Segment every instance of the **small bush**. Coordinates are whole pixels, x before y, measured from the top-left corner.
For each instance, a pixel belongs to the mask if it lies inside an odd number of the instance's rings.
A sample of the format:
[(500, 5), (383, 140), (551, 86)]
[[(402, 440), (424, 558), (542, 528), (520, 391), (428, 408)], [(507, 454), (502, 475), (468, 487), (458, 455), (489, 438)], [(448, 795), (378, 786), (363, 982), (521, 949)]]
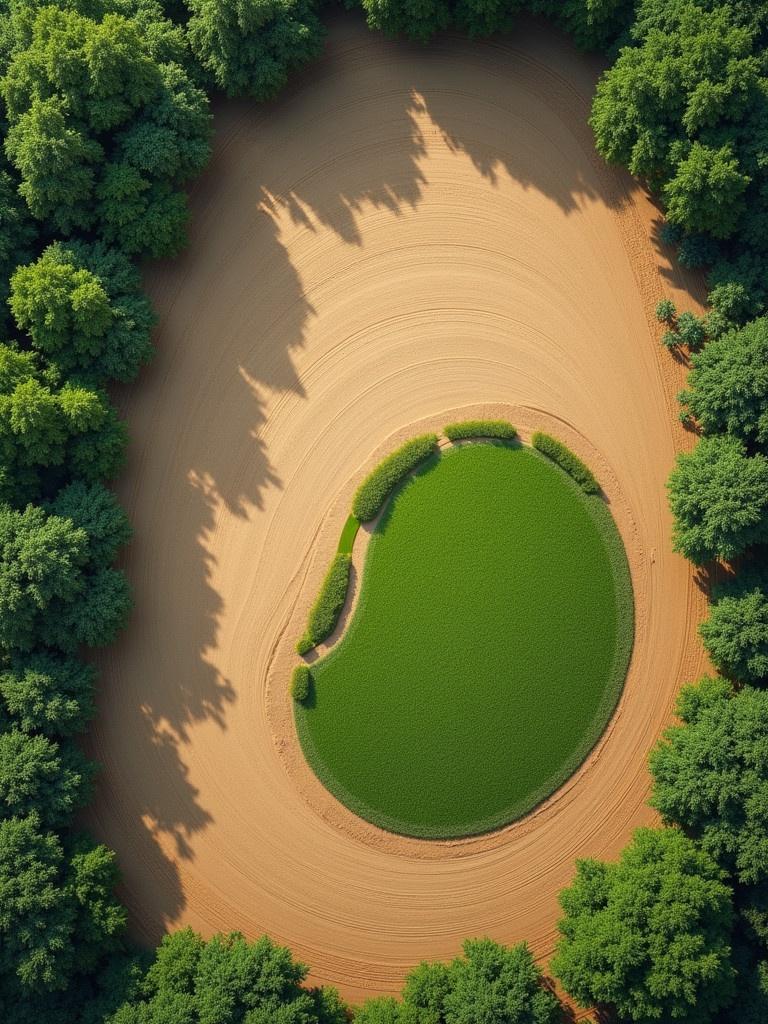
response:
[(667, 349), (671, 351), (678, 347), (680, 340), (679, 336), (674, 332), (670, 330), (663, 333), (662, 343)]
[(347, 553), (337, 553), (333, 560), (324, 580), (318, 597), (310, 612), (307, 630), (297, 645), (298, 654), (304, 654), (329, 636), (333, 631), (336, 625), (347, 595), (351, 562), (351, 556)]
[(534, 447), (560, 466), (564, 470), (577, 482), (586, 493), (595, 494), (600, 492), (600, 485), (592, 473), (584, 463), (562, 443), (549, 435), (538, 431), (532, 438), (532, 443)]
[(473, 438), (492, 438), (510, 440), (517, 436), (517, 429), (505, 420), (468, 420), (447, 425), (444, 429), (445, 435), (452, 441)]
[(663, 323), (670, 324), (674, 321), (676, 314), (676, 305), (669, 299), (663, 299), (657, 303), (655, 313), (657, 320)]
[(355, 494), (352, 510), (354, 515), (362, 522), (370, 521), (377, 515), (391, 491), (421, 462), (425, 460), (436, 448), (438, 439), (436, 434), (427, 434), (413, 438), (383, 460), (365, 479)]
[(295, 667), (291, 679), (291, 695), (294, 700), (298, 702), (304, 702), (307, 698), (309, 694), (311, 676), (309, 666), (302, 664)]
[(706, 338), (706, 334), (704, 321), (699, 319), (692, 312), (685, 312), (679, 315), (677, 326), (678, 328), (678, 339), (692, 351), (698, 351), (703, 345)]

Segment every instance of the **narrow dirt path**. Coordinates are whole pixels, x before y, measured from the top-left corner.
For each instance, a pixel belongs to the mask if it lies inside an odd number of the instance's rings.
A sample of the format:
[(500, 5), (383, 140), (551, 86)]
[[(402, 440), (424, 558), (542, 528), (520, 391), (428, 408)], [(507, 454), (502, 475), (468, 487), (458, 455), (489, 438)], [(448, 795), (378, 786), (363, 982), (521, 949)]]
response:
[[(122, 641), (103, 656), (100, 707), (89, 745), (104, 767), (88, 824), (118, 852), (134, 935), (154, 941), (169, 927), (268, 932), (313, 966), (312, 979), (335, 984), (351, 999), (397, 989), (407, 968), (422, 958), (451, 957), (464, 937), (486, 934), (506, 942), (527, 938), (541, 958), (551, 952), (557, 915), (556, 892), (571, 879), (575, 857), (615, 855), (637, 825), (648, 822), (646, 755), (668, 718), (676, 690), (703, 667), (695, 630), (705, 603), (686, 563), (671, 552), (664, 484), (676, 451), (691, 443), (676, 421), (675, 395), (684, 373), (661, 348), (651, 311), (669, 288), (685, 309), (694, 305), (655, 239), (657, 214), (640, 189), (596, 158), (585, 119), (598, 67), (549, 29), (527, 22), (508, 40), (478, 43), (449, 38), (424, 49), (383, 40), (346, 15), (333, 23), (326, 56), (271, 107), (232, 102), (217, 109), (215, 159), (193, 192), (191, 244), (182, 259), (152, 268), (146, 279), (160, 316), (155, 363), (121, 399), (132, 437), (129, 464), (118, 488), (137, 531), (124, 562), (136, 594), (136, 611)], [(323, 791), (297, 754), (285, 686), (292, 646), (347, 515), (349, 497), (362, 472), (401, 435), (463, 407), (504, 408), (526, 431), (541, 425), (579, 449), (599, 471), (628, 547), (636, 589), (638, 637), (627, 689), (609, 731), (583, 769), (534, 815), (492, 836), (456, 843), (409, 842), (361, 825)]]

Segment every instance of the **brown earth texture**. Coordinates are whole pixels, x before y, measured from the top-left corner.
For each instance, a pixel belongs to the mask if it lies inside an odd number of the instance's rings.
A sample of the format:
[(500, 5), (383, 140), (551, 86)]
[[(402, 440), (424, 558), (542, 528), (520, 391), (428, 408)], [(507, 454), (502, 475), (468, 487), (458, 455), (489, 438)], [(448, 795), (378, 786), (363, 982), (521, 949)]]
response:
[[(159, 316), (156, 357), (138, 384), (118, 395), (132, 435), (128, 466), (117, 488), (136, 530), (123, 562), (135, 592), (136, 608), (123, 638), (101, 658), (100, 707), (88, 744), (104, 768), (87, 824), (118, 853), (133, 935), (150, 942), (177, 926), (271, 935), (312, 966), (311, 980), (336, 985), (350, 1001), (398, 989), (408, 968), (420, 960), (452, 957), (465, 937), (487, 935), (506, 943), (526, 938), (544, 964), (556, 939), (557, 892), (571, 880), (577, 856), (615, 857), (636, 826), (650, 821), (646, 755), (670, 717), (676, 690), (704, 667), (695, 624), (703, 617), (705, 596), (686, 563), (672, 552), (664, 483), (677, 451), (691, 443), (676, 419), (675, 396), (685, 372), (661, 347), (652, 308), (664, 293), (695, 310), (698, 282), (679, 273), (658, 241), (659, 215), (640, 187), (598, 159), (586, 121), (599, 65), (544, 25), (524, 21), (509, 38), (479, 43), (448, 36), (425, 48), (384, 40), (350, 15), (333, 20), (325, 55), (272, 104), (220, 103), (215, 109), (214, 159), (193, 190), (189, 248), (177, 261), (150, 266), (145, 279)], [(575, 777), (527, 818), (489, 836), (442, 844), (399, 838), (362, 823), (325, 792), (299, 754), (286, 687), (293, 650), (362, 474), (399, 440), (427, 425), (440, 425), (462, 412), (508, 415), (526, 434), (540, 426), (573, 446), (600, 476), (629, 555), (636, 600), (636, 644), (623, 698), (605, 735)]]

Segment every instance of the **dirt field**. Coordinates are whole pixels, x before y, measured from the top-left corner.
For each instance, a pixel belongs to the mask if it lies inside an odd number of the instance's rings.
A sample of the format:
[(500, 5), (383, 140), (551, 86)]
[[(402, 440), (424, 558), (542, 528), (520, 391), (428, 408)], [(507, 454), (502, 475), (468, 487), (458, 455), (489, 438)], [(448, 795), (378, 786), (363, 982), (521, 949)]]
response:
[[(541, 958), (551, 951), (557, 914), (556, 893), (572, 876), (574, 857), (615, 855), (639, 823), (648, 822), (646, 754), (667, 720), (677, 686), (698, 673), (703, 659), (694, 632), (705, 602), (685, 562), (671, 553), (664, 483), (676, 450), (691, 442), (676, 422), (675, 396), (684, 372), (659, 345), (652, 307), (669, 290), (684, 309), (695, 306), (656, 240), (657, 212), (626, 176), (601, 166), (585, 122), (597, 68), (551, 31), (527, 24), (508, 42), (441, 41), (425, 50), (387, 42), (348, 17), (334, 23), (325, 57), (270, 108), (232, 102), (216, 110), (215, 158), (193, 192), (191, 243), (186, 255), (147, 274), (160, 319), (157, 358), (138, 384), (120, 397), (133, 436), (128, 467), (118, 487), (137, 531), (124, 562), (136, 594), (136, 610), (123, 640), (102, 658), (100, 709), (89, 744), (104, 767), (88, 824), (118, 852), (134, 935), (154, 941), (169, 927), (268, 932), (313, 966), (313, 980), (336, 984), (349, 999), (396, 990), (413, 962), (454, 955), (465, 935), (528, 940)], [(624, 698), (606, 735), (582, 770), (534, 815), (494, 835), (449, 844), (400, 839), (361, 824), (325, 792), (298, 755), (285, 686), (293, 646), (348, 511), (348, 499), (363, 470), (401, 437), (477, 406), (507, 415), (527, 433), (540, 426), (577, 448), (604, 482), (631, 561), (637, 607), (637, 642)]]

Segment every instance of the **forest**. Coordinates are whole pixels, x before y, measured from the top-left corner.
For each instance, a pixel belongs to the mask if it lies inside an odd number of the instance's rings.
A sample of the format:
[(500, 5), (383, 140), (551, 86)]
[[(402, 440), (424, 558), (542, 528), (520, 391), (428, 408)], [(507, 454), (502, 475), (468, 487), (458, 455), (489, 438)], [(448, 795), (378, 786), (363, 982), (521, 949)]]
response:
[[(235, 933), (204, 940), (188, 929), (171, 933), (154, 952), (135, 947), (126, 936), (126, 912), (114, 894), (119, 872), (112, 852), (75, 828), (75, 814), (88, 802), (95, 770), (76, 742), (93, 716), (97, 678), (86, 652), (112, 643), (128, 619), (132, 594), (114, 559), (132, 533), (127, 517), (108, 487), (123, 465), (128, 434), (109, 396), (112, 382), (131, 382), (152, 356), (153, 310), (141, 287), (141, 261), (174, 256), (184, 246), (188, 214), (185, 187), (203, 169), (211, 151), (210, 95), (269, 99), (323, 49), (323, 7), (308, 0), (0, 0), (0, 111), (4, 140), (0, 173), (0, 631), (0, 1018), (24, 1024), (48, 1020), (87, 1024), (334, 1024), (354, 1018), (361, 1024), (543, 1024), (560, 1019), (559, 1003), (524, 944), (510, 948), (472, 938), (454, 962), (415, 966), (398, 1000), (378, 997), (351, 1011), (333, 990), (303, 987), (308, 969), (266, 937), (252, 943)], [(680, 263), (706, 274), (709, 312), (702, 318), (658, 304), (670, 358), (690, 358), (688, 385), (679, 397), (681, 419), (698, 437), (691, 451), (680, 455), (668, 482), (675, 548), (711, 580), (711, 604), (700, 636), (719, 674), (692, 683), (679, 694), (677, 719), (651, 754), (652, 802), (664, 825), (638, 831), (617, 862), (581, 861), (561, 899), (560, 939), (550, 972), (578, 1005), (598, 1005), (619, 1021), (755, 1024), (768, 1020), (768, 335), (768, 4), (733, 0), (360, 0), (370, 29), (427, 43), (438, 32), (513, 33), (520, 12), (544, 15), (609, 62), (595, 93), (591, 122), (599, 154), (644, 181), (665, 210), (664, 241), (675, 246)]]

